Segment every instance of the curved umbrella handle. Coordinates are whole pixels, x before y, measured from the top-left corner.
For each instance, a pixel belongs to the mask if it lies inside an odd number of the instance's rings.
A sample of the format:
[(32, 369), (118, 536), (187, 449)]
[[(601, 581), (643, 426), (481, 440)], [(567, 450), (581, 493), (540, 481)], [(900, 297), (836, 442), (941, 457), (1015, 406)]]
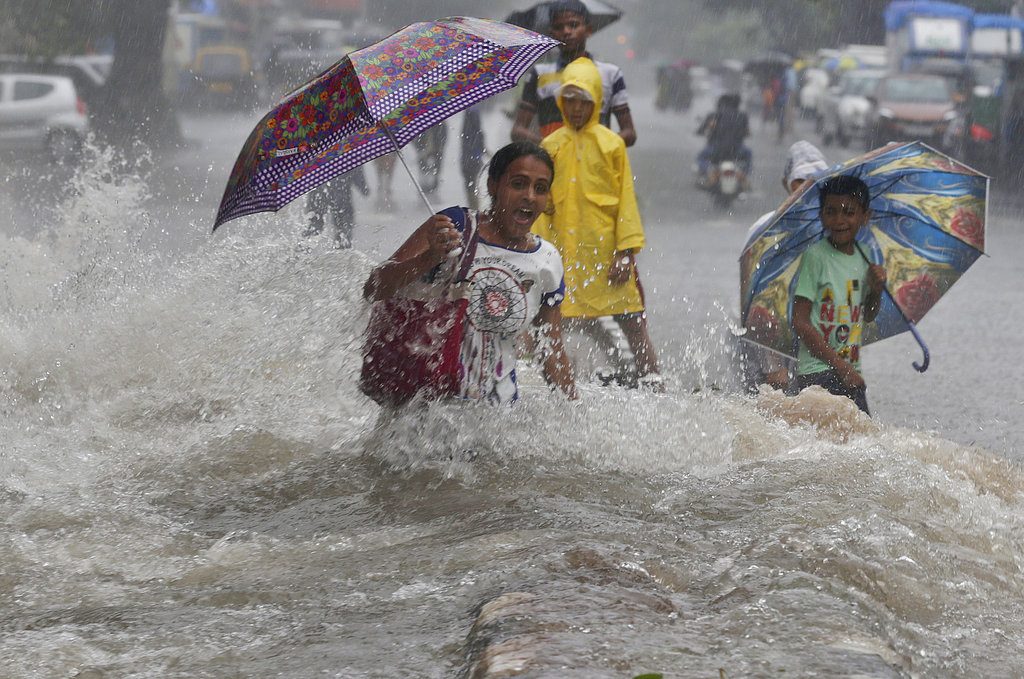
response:
[(923, 373), (927, 370), (930, 364), (930, 351), (918, 331), (914, 323), (906, 319), (906, 321), (910, 331), (915, 339), (918, 343), (923, 352), (923, 363), (912, 362), (913, 367), (919, 372)]
[[(895, 307), (899, 311), (910, 331), (922, 350), (923, 354), (923, 363), (912, 362), (912, 366), (919, 372), (922, 373), (926, 371), (930, 364), (930, 351), (918, 331), (915, 324), (910, 319), (896, 301), (887, 285), (883, 289), (883, 294), (887, 294)], [(859, 243), (854, 244), (858, 251), (868, 264), (872, 263), (871, 261), (860, 247)]]

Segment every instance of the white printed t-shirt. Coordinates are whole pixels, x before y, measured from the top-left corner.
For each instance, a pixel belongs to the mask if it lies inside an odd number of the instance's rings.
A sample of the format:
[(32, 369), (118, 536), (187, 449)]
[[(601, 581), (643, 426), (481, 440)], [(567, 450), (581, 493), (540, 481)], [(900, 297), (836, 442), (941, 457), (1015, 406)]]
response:
[[(517, 336), (532, 323), (543, 307), (560, 305), (565, 295), (564, 270), (560, 254), (554, 245), (534, 235), (536, 245), (529, 251), (513, 250), (479, 239), (475, 256), (467, 277), (470, 282), (469, 302), (462, 346), (463, 371), (461, 394), (466, 399), (485, 399), (494, 403), (511, 403), (519, 397), (515, 371), (517, 354), (515, 343)], [(450, 217), (460, 232), (465, 228), (465, 208), (453, 207), (440, 213)], [(446, 280), (458, 263), (457, 259), (447, 265), (444, 275), (439, 268), (428, 274), (430, 280)]]

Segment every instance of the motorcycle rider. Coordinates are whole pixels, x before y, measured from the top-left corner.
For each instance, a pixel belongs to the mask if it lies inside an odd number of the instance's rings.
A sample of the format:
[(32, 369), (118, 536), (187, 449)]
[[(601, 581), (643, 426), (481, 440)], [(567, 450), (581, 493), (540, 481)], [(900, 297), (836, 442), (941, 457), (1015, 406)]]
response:
[(718, 99), (715, 111), (707, 115), (696, 133), (707, 136), (707, 143), (698, 156), (698, 166), (699, 180), (704, 187), (711, 187), (714, 183), (714, 178), (710, 176), (710, 169), (725, 160), (735, 161), (741, 174), (742, 187), (746, 188), (752, 161), (751, 150), (744, 144), (744, 140), (749, 134), (749, 121), (746, 113), (740, 110), (740, 94), (723, 94)]

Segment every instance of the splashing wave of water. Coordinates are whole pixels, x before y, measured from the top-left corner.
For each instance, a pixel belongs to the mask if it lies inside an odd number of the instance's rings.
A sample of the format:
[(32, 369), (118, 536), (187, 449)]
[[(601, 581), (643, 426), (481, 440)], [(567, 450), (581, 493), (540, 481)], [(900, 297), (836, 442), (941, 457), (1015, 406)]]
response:
[[(240, 675), (447, 676), (477, 668), (519, 667), (530, 676), (614, 677), (653, 671), (762, 676), (779, 672), (882, 676), (999, 675), (1024, 651), (1021, 470), (991, 454), (913, 431), (877, 426), (846, 403), (810, 391), (793, 400), (768, 392), (755, 399), (715, 392), (654, 394), (585, 387), (583, 400), (569, 404), (529, 379), (523, 402), (507, 411), (466, 404), (431, 404), (385, 419), (356, 389), (360, 338), (368, 313), (359, 291), (372, 262), (362, 254), (239, 228), (200, 251), (172, 259), (139, 245), (137, 226), (146, 224), (144, 181), (130, 177), (104, 182), (101, 165), (82, 174), (63, 223), (37, 239), (9, 238), (5, 245), (0, 432), (0, 501), (3, 511), (0, 663), (14, 676), (206, 677)], [(488, 600), (495, 603), (473, 628), (474, 615)]]

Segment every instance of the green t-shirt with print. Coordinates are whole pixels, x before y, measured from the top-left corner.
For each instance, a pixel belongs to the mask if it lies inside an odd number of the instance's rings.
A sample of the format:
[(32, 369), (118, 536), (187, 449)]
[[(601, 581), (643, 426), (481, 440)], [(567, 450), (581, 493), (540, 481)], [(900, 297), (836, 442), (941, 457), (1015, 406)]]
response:
[[(866, 295), (868, 263), (857, 249), (850, 255), (840, 252), (825, 238), (811, 246), (803, 253), (799, 267), (797, 285), (794, 295), (812, 301), (810, 322), (825, 338), (831, 348), (860, 372), (860, 350), (863, 334), (863, 300)], [(830, 370), (831, 366), (812, 355), (803, 342), (799, 344), (797, 374), (806, 375)]]

